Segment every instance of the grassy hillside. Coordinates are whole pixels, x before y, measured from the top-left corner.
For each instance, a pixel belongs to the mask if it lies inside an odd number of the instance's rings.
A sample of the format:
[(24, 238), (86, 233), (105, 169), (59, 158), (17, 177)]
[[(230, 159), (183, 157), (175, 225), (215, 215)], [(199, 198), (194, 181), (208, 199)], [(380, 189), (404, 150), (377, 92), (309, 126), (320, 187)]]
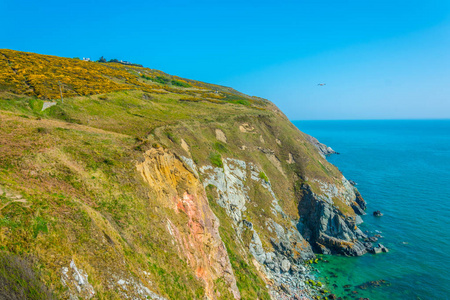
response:
[[(221, 165), (221, 161), (228, 157), (255, 163), (261, 169), (260, 178), (272, 181), (272, 187), (289, 219), (279, 218), (276, 222), (292, 226), (288, 220), (298, 220), (299, 186), (313, 178), (337, 184), (342, 180), (340, 172), (319, 155), (315, 149), (271, 102), (245, 95), (228, 88), (180, 78), (150, 69), (113, 63), (97, 63), (0, 49), (0, 249), (4, 255), (10, 255), (31, 262), (34, 274), (59, 298), (67, 298), (69, 288), (61, 283), (61, 271), (72, 261), (87, 273), (98, 299), (122, 299), (124, 290), (110, 289), (112, 281), (139, 279), (151, 290), (170, 299), (203, 299), (205, 286), (185, 259), (180, 258), (178, 248), (167, 231), (167, 218), (181, 229), (187, 221), (186, 216), (175, 212), (152, 197), (152, 191), (136, 170), (136, 163), (141, 162), (145, 151), (152, 148), (169, 150), (179, 156), (186, 156), (199, 165)], [(231, 222), (218, 205), (212, 203), (211, 208), (221, 221), (220, 234), (228, 251), (242, 299), (268, 299), (266, 285), (245, 246), (234, 238)], [(266, 226), (260, 208), (266, 208), (269, 198), (256, 186), (249, 186), (257, 208), (249, 209), (246, 218), (262, 229)], [(57, 100), (60, 96), (60, 84), (65, 101), (42, 111), (45, 99)], [(216, 287), (223, 299), (229, 297), (218, 279)], [(270, 248), (270, 236), (262, 237), (263, 243)], [(43, 300), (48, 291), (44, 289), (39, 295)], [(14, 266), (23, 272), (21, 263)], [(309, 181), (313, 189), (316, 182)]]

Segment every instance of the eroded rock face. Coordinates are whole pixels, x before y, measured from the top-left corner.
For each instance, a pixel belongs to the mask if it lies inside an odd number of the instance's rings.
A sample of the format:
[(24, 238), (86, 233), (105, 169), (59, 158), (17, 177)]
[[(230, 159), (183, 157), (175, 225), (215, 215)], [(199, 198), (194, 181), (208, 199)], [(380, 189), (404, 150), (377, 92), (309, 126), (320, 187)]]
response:
[[(365, 202), (353, 186), (342, 176), (342, 184), (338, 185), (311, 179), (320, 189), (320, 194), (314, 194), (306, 182), (302, 188), (303, 193), (298, 207), (301, 222), (297, 225), (285, 213), (280, 205), (269, 180), (260, 178), (261, 170), (252, 162), (229, 158), (223, 158), (223, 168), (206, 165), (199, 167), (189, 158), (177, 156), (165, 150), (153, 148), (145, 153), (145, 160), (137, 165), (138, 170), (157, 197), (160, 204), (188, 217), (187, 226), (190, 230), (184, 230), (167, 218), (167, 228), (178, 248), (181, 256), (185, 257), (194, 270), (197, 277), (203, 279), (207, 296), (211, 299), (217, 298), (214, 286), (216, 279), (223, 278), (236, 300), (240, 297), (227, 252), (219, 235), (219, 221), (210, 208), (206, 195), (205, 188), (210, 185), (214, 186), (216, 194), (213, 200), (222, 207), (231, 219), (239, 241), (254, 258), (253, 262), (263, 274), (262, 278), (269, 284), (272, 296), (276, 298), (288, 295), (286, 290), (293, 294), (304, 296), (303, 292), (307, 288), (304, 283), (307, 277), (304, 261), (314, 258), (313, 247), (318, 253), (336, 253), (353, 256), (365, 254), (367, 248), (358, 240), (366, 236), (357, 228), (356, 214), (364, 214)], [(269, 211), (265, 211), (265, 226), (256, 226), (246, 218), (250, 210), (259, 209), (254, 205), (257, 201), (249, 196), (251, 187), (257, 185), (266, 196), (265, 206), (269, 202)], [(338, 199), (352, 212), (346, 215), (334, 200)], [(251, 231), (251, 239), (244, 243), (241, 233)]]
[(226, 209), (228, 215), (236, 222), (240, 222), (242, 219), (242, 212), (246, 210), (245, 205), (249, 198), (247, 194), (248, 190), (244, 183), (247, 176), (246, 170), (247, 166), (244, 161), (232, 159), (226, 159), (223, 163), (223, 168), (215, 168), (211, 166), (204, 166), (200, 168), (200, 171), (205, 177), (202, 184), (206, 187), (210, 184), (216, 186), (219, 196), (217, 200), (219, 205)]
[(69, 290), (69, 297), (72, 299), (78, 299), (79, 296), (85, 299), (90, 299), (95, 296), (95, 291), (93, 287), (89, 282), (87, 273), (82, 269), (78, 268), (72, 259), (68, 267), (62, 267), (62, 274), (61, 281)]
[[(302, 186), (303, 196), (299, 203), (299, 213), (301, 217), (301, 230), (303, 235), (311, 244), (316, 251), (326, 254), (331, 254), (335, 253), (352, 256), (358, 256), (367, 253), (363, 243), (358, 240), (367, 237), (356, 227), (357, 217), (353, 214), (345, 215), (339, 208), (333, 205), (333, 201), (327, 197), (327, 192), (319, 196), (312, 192), (311, 188), (306, 184)], [(347, 191), (339, 198), (348, 200), (347, 205), (357, 205), (355, 192)], [(332, 193), (328, 196), (336, 197), (336, 193)], [(352, 192), (355, 199), (351, 198)], [(361, 197), (360, 201), (363, 201)]]
[[(303, 296), (304, 282), (303, 273), (305, 269), (303, 265), (304, 261), (314, 257), (311, 247), (298, 231), (294, 225), (282, 226), (274, 220), (282, 220), (291, 225), (291, 221), (286, 215), (279, 204), (275, 194), (272, 189), (271, 184), (259, 177), (260, 170), (257, 166), (250, 162), (227, 158), (223, 160), (223, 169), (210, 166), (202, 166), (199, 171), (203, 178), (203, 183), (205, 187), (209, 185), (215, 186), (218, 195), (215, 201), (222, 206), (234, 222), (234, 226), (238, 237), (244, 226), (252, 231), (252, 238), (248, 245), (244, 245), (252, 255), (267, 279), (271, 280), (271, 293), (274, 299), (295, 295)], [(268, 196), (272, 199), (270, 209), (271, 218), (267, 218), (266, 227), (257, 228), (243, 217), (247, 210), (253, 209), (254, 200), (249, 197), (249, 183), (260, 185)], [(269, 241), (271, 248), (263, 247), (262, 236), (271, 236)]]
[(176, 240), (181, 256), (186, 258), (198, 277), (204, 281), (206, 294), (210, 299), (216, 299), (214, 281), (220, 278), (224, 280), (235, 299), (240, 299), (240, 295), (226, 249), (218, 233), (219, 221), (209, 207), (204, 188), (194, 173), (188, 170), (180, 159), (168, 151), (153, 148), (145, 153), (145, 160), (137, 165), (138, 170), (157, 196), (158, 201), (163, 205), (172, 209), (177, 213), (182, 213), (188, 216), (188, 222), (182, 227), (189, 227), (187, 231), (177, 227), (174, 222), (168, 221), (168, 231)]

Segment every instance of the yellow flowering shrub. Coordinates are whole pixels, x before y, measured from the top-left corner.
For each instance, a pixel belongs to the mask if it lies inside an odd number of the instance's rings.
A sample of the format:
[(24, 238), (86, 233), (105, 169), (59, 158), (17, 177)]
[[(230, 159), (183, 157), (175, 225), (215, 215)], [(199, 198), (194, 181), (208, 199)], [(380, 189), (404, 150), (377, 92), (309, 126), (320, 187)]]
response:
[(64, 97), (74, 97), (108, 93), (117, 91), (134, 89), (156, 94), (163, 94), (170, 93), (187, 95), (185, 101), (208, 101), (217, 103), (226, 102), (248, 105), (260, 105), (264, 102), (239, 93), (230, 88), (172, 76), (160, 71), (133, 65), (126, 65), (114, 62), (108, 63), (100, 63), (68, 58), (36, 54), (4, 49), (0, 49), (0, 91), (7, 91), (15, 94), (33, 96), (43, 99), (60, 99), (60, 86)]
[(135, 89), (139, 86), (145, 88), (146, 84), (139, 81), (136, 75), (132, 74), (123, 68), (92, 62), (87, 62), (82, 60), (20, 52), (9, 50), (0, 50), (0, 82), (3, 88), (14, 93), (36, 96), (43, 99), (55, 99), (60, 97), (59, 83), (61, 85), (64, 96), (69, 97), (111, 92), (129, 89)]

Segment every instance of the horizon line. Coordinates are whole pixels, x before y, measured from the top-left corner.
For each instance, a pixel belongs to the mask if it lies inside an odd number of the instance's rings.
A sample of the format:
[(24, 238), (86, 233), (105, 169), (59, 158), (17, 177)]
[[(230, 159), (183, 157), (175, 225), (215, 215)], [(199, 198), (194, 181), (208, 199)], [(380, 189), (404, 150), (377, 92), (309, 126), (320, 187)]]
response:
[(450, 121), (450, 117), (448, 118), (402, 118), (382, 119), (384, 118), (376, 119), (288, 119), (292, 122), (293, 121), (440, 121)]

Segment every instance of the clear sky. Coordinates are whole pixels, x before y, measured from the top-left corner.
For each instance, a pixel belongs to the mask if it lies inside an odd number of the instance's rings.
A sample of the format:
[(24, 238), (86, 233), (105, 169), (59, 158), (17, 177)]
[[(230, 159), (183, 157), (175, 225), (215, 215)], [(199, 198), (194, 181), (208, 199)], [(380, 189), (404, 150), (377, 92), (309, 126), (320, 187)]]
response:
[(0, 0), (0, 48), (4, 48), (69, 57), (112, 58), (127, 60), (183, 77), (230, 86), (248, 94), (264, 97), (274, 102), (292, 119), (379, 119), (402, 118), (450, 118), (450, 0), (393, 0), (363, 1), (359, 0), (235, 1), (195, 0), (177, 1), (173, 0), (121, 1), (56, 1)]

